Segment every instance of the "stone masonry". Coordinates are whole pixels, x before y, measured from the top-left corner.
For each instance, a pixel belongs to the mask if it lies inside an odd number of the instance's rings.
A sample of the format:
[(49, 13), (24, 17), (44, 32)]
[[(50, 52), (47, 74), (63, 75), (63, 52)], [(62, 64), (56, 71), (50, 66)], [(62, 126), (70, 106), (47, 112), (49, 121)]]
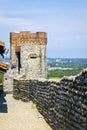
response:
[(23, 77), (25, 79), (30, 79), (47, 78), (47, 65), (46, 52), (47, 38), (47, 34), (45, 32), (41, 32), (31, 33), (27, 31), (23, 31), (19, 33), (11, 32), (10, 35), (10, 65), (9, 69), (6, 74), (5, 72), (3, 84), (4, 88), (4, 91), (12, 93), (13, 89), (13, 80), (15, 76)]
[(32, 100), (36, 105), (38, 109), (44, 117), (45, 119), (50, 125), (53, 129), (54, 130), (87, 130), (87, 70), (84, 70), (81, 74), (76, 76), (77, 77), (71, 77), (63, 78), (62, 80), (58, 81), (41, 80), (27, 80), (21, 79), (16, 77), (14, 80), (13, 93), (13, 97), (16, 99), (20, 99), (23, 101), (28, 101)]
[(10, 53), (11, 57), (11, 68), (15, 68), (17, 73), (20, 73), (21, 75), (25, 75), (27, 79), (34, 78), (45, 78), (47, 77), (46, 64), (46, 50), (47, 38), (47, 34), (45, 32), (41, 32), (31, 33), (27, 31), (22, 31), (24, 32), (16, 33), (10, 33), (10, 39), (11, 55)]
[[(46, 33), (42, 32), (38, 32), (34, 34), (33, 34), (29, 32), (22, 32), (18, 33), (12, 33), (10, 34), (11, 52), (11, 67), (9, 70), (9, 76), (12, 72), (12, 76), (13, 80), (9, 77), (9, 81), (13, 81), (12, 86), (13, 84), (13, 96), (14, 98), (19, 100), (20, 99), (23, 101), (30, 101), (32, 100), (36, 105), (38, 109), (44, 117), (45, 119), (50, 125), (53, 129), (54, 130), (87, 130), (87, 69), (82, 72), (81, 74), (74, 77), (69, 77), (61, 79), (63, 80), (57, 81), (50, 81), (46, 79), (47, 75), (46, 66), (46, 51), (47, 37)], [(11, 82), (9, 82), (8, 86), (9, 86)], [(8, 74), (7, 77), (8, 79)]]

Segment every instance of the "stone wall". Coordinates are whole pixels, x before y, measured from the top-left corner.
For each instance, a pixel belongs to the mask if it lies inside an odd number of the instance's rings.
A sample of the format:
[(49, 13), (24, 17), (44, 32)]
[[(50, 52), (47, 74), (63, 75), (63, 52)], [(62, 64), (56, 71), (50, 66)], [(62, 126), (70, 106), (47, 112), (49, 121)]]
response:
[(9, 68), (9, 69), (5, 74), (4, 72), (3, 83), (3, 91), (7, 93), (13, 93), (13, 82), (14, 76), (18, 76), (18, 72), (17, 69), (13, 69)]
[(29, 90), (30, 92), (29, 87), (29, 80), (23, 80), (17, 81), (19, 80), (14, 79), (13, 92), (13, 97), (18, 100), (21, 99), (21, 100), (26, 102), (29, 101)]
[(10, 40), (11, 56), (11, 68), (17, 68), (15, 69), (19, 71), (17, 72), (22, 74), (20, 75), (25, 75), (27, 79), (34, 78), (47, 78), (47, 73), (46, 68), (47, 70), (46, 57), (46, 52), (47, 38), (47, 34), (44, 32), (39, 32), (33, 33), (26, 31), (22, 31), (24, 32), (14, 33), (15, 32), (10, 33)]
[(46, 46), (42, 45), (31, 45), (29, 46), (25, 46), (21, 47), (21, 70), (25, 69), (25, 74), (27, 79), (34, 78), (46, 78), (47, 76), (46, 65), (47, 67), (46, 62)]
[(31, 80), (15, 79), (14, 80), (13, 97), (16, 99), (20, 99), (24, 101), (28, 101), (31, 100), (36, 104), (39, 111), (41, 112), (45, 119), (50, 125), (54, 130), (87, 130), (87, 70), (85, 70), (79, 75), (75, 77), (69, 78), (71, 77), (65, 78), (64, 78), (60, 81), (56, 82), (58, 81), (39, 80)]

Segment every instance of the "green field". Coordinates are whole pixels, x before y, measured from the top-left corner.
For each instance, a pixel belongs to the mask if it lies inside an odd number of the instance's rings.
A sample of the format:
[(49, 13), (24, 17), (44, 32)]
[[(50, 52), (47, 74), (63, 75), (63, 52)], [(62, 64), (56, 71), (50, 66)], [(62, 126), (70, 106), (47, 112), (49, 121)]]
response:
[(3, 76), (4, 74), (0, 72), (0, 83), (4, 82), (3, 81)]
[(58, 70), (60, 69), (52, 70), (48, 70), (48, 76), (49, 80), (51, 78), (57, 78), (55, 79), (59, 78), (58, 79), (63, 77), (66, 76), (73, 76), (78, 74), (84, 69), (80, 68), (74, 68), (71, 70)]

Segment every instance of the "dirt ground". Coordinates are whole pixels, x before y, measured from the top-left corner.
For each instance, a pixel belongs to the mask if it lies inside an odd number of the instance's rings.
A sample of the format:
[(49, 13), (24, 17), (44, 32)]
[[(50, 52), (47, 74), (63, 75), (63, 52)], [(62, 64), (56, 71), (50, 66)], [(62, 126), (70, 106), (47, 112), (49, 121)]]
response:
[(5, 94), (1, 96), (0, 99), (0, 130), (53, 130), (50, 127), (45, 121), (43, 117), (37, 110), (35, 106), (32, 102), (28, 103), (25, 103), (19, 100), (17, 100), (13, 99), (12, 94), (9, 94), (5, 95)]

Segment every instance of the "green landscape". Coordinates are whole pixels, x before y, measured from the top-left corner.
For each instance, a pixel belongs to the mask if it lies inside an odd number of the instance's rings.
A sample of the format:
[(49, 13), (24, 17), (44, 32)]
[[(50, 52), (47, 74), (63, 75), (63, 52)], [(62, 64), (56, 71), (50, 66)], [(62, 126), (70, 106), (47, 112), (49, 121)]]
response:
[(64, 77), (65, 76), (74, 76), (78, 74), (83, 70), (86, 68), (87, 68), (87, 59), (75, 58), (72, 59), (68, 58), (48, 58), (48, 77), (47, 75), (48, 79), (59, 79)]
[(0, 72), (0, 83), (4, 82), (3, 81), (3, 76), (4, 74)]
[(65, 76), (73, 76), (78, 74), (84, 69), (82, 68), (75, 68), (71, 70), (66, 69), (68, 70), (61, 70), (57, 69), (53, 70), (48, 70), (48, 78), (56, 78), (57, 79), (58, 78), (59, 79)]
[[(79, 58), (71, 58), (73, 59), (69, 58), (48, 58), (47, 61), (47, 69), (48, 67), (47, 71), (47, 75), (48, 79), (59, 79), (65, 76), (73, 76), (78, 74), (83, 70), (86, 68), (87, 68), (87, 58), (81, 58), (83, 59)], [(3, 75), (4, 74), (0, 73), (0, 84), (3, 80)], [(6, 58), (5, 61), (9, 63), (9, 59)]]

